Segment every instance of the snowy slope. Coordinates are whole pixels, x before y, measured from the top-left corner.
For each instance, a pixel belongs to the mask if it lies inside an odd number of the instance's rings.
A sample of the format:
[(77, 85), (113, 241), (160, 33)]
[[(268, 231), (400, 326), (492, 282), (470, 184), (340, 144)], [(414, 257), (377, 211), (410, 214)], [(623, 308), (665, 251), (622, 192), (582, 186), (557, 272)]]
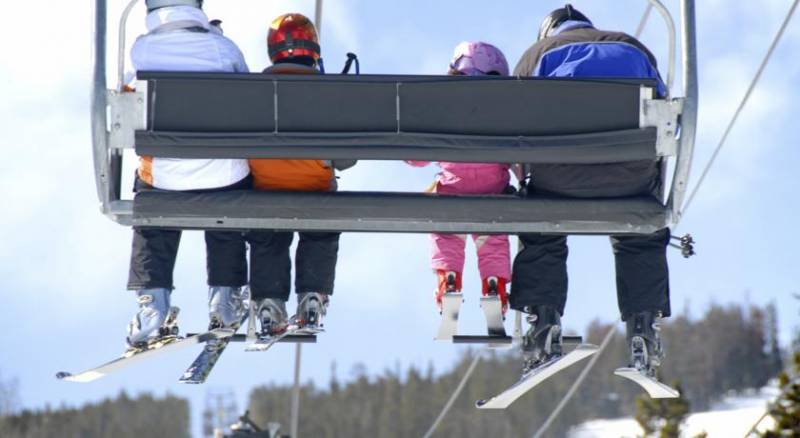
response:
[[(688, 438), (693, 437), (705, 431), (710, 438), (743, 437), (765, 412), (767, 403), (775, 399), (778, 393), (777, 388), (767, 387), (755, 394), (746, 396), (729, 397), (714, 405), (711, 411), (692, 414), (685, 422), (683, 436)], [(634, 437), (641, 436), (642, 430), (634, 419), (627, 418), (610, 420), (592, 420), (572, 429), (569, 438), (605, 438)], [(773, 425), (771, 418), (766, 418), (760, 425), (759, 430), (767, 429)]]

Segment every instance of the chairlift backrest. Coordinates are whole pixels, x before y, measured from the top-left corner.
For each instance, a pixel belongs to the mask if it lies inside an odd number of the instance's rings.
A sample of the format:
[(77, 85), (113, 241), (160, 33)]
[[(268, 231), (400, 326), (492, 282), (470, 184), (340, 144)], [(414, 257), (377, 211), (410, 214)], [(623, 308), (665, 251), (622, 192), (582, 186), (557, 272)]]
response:
[(657, 145), (657, 126), (647, 126), (642, 114), (643, 97), (652, 97), (653, 81), (576, 80), (521, 78), (475, 78), (411, 76), (283, 76), (252, 74), (207, 74), (142, 72), (139, 89), (146, 89), (146, 127), (136, 131), (135, 142), (138, 155), (175, 158), (291, 158), (399, 160), (403, 159), (480, 162), (581, 163), (603, 163), (652, 159), (675, 150), (673, 145)]
[[(273, 229), (414, 232), (441, 231), (446, 232), (647, 233), (675, 222), (685, 192), (694, 141), (697, 105), (694, 0), (682, 0), (684, 98), (653, 99), (653, 83), (633, 81), (508, 78), (462, 78), (419, 76), (275, 76), (256, 74), (225, 74), (140, 72), (136, 94), (105, 89), (106, 0), (96, 0), (95, 84), (93, 94), (93, 137), (98, 189), (103, 212), (120, 224), (180, 228)], [(122, 149), (134, 147), (139, 154), (181, 158), (207, 157), (429, 160), (580, 164), (677, 158), (668, 202), (652, 197), (615, 199), (523, 199), (511, 196), (442, 196), (423, 194), (370, 193), (303, 193), (238, 192), (225, 194), (141, 193), (132, 202), (120, 199)]]

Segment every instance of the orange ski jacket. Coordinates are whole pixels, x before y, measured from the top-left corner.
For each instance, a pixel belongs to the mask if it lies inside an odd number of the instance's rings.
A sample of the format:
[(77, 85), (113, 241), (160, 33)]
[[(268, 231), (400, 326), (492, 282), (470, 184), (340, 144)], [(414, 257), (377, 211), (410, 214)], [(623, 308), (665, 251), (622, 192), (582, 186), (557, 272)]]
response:
[[(250, 159), (249, 163), (255, 189), (262, 190), (311, 191), (328, 191), (335, 188), (335, 177), (333, 167), (329, 162), (318, 160), (272, 159)], [(284, 63), (275, 65), (264, 70), (264, 73), (289, 74), (320, 74), (315, 68), (299, 64)]]

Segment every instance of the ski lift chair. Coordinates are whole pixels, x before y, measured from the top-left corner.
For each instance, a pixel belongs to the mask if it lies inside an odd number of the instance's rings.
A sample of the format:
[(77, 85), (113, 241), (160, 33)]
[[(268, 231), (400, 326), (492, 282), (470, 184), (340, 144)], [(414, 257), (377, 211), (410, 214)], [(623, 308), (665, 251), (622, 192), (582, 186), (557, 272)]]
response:
[[(649, 233), (677, 223), (686, 186), (694, 143), (697, 106), (694, 0), (682, 0), (684, 97), (663, 99), (655, 98), (655, 83), (649, 80), (369, 75), (288, 75), (139, 72), (136, 92), (121, 92), (126, 17), (137, 0), (131, 1), (122, 17), (118, 89), (106, 89), (106, 0), (96, 0), (96, 30), (92, 124), (97, 187), (103, 213), (122, 225), (192, 229), (246, 229), (397, 232), (618, 234)], [(296, 193), (245, 191), (198, 194), (153, 191), (136, 194), (132, 201), (120, 199), (122, 150), (133, 147), (138, 155), (177, 158), (290, 158), (589, 164), (676, 158), (669, 197), (641, 197), (593, 199), (526, 198), (510, 195), (480, 196), (374, 192)], [(675, 34), (670, 15), (657, 0), (648, 0), (665, 16), (670, 32), (670, 57), (668, 85), (672, 84)]]

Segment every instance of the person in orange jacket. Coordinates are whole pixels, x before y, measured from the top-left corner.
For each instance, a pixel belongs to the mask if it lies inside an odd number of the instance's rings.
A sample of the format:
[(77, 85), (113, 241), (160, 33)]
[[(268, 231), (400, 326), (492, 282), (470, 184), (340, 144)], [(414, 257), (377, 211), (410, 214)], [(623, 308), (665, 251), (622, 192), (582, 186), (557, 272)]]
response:
[[(294, 232), (253, 231), (248, 233), (251, 269), (250, 284), (252, 298), (263, 335), (269, 336), (281, 333), (286, 329), (288, 321), (286, 306), (291, 286), (291, 261), (289, 250), (294, 236)], [(340, 232), (298, 232), (299, 238), (295, 260), (297, 302), (296, 323), (310, 329), (318, 329), (333, 290)], [(267, 40), (269, 56), (273, 65), (263, 71), (270, 74), (321, 74), (321, 53), (317, 31), (311, 21), (301, 14), (292, 13), (278, 16), (271, 24)], [(298, 191), (336, 191), (335, 170), (343, 170), (354, 165), (356, 160), (338, 161), (279, 159), (251, 159), (249, 162), (255, 190)]]

